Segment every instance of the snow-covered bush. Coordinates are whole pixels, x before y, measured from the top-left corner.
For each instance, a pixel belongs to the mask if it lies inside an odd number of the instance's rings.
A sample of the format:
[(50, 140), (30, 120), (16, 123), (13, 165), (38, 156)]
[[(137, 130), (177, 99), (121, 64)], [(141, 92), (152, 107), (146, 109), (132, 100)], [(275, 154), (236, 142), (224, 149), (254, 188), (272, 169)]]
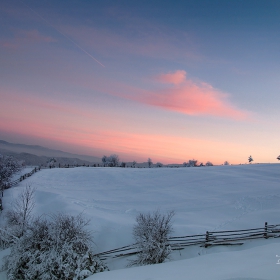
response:
[(119, 159), (118, 155), (114, 154), (113, 154), (108, 157), (104, 155), (102, 158), (102, 163), (103, 161), (104, 166), (115, 167), (119, 165)]
[(27, 279), (31, 280), (36, 279), (46, 280), (65, 279), (73, 279), (77, 280), (84, 279), (97, 272), (107, 270), (107, 267), (100, 260), (93, 256), (91, 233), (85, 229), (88, 223), (81, 215), (75, 216), (60, 214), (51, 216), (51, 219), (46, 219), (41, 217), (34, 220), (26, 232), (15, 244), (11, 249), (11, 253), (6, 259), (5, 264), (7, 271), (8, 279), (13, 280)]
[(194, 167), (198, 166), (197, 163), (199, 161), (192, 159), (194, 160), (189, 160), (188, 162), (184, 162), (183, 165), (183, 167)]
[(169, 245), (168, 240), (172, 231), (172, 225), (171, 221), (173, 216), (174, 216), (174, 212), (172, 211), (164, 215), (157, 211), (153, 213), (149, 213), (145, 214), (141, 213), (136, 217), (136, 224), (133, 229), (133, 233), (137, 246), (138, 252), (137, 259), (131, 261), (129, 265), (144, 265), (161, 263), (171, 254), (171, 249)]
[(11, 176), (21, 170), (22, 166), (16, 159), (11, 156), (4, 156), (0, 154), (0, 186), (9, 183)]
[(54, 158), (50, 158), (47, 162), (47, 166), (50, 168), (54, 168), (55, 166), (55, 164), (57, 160)]
[(197, 160), (192, 159), (194, 160), (189, 160), (188, 164), (189, 164), (190, 167), (196, 167), (197, 165)]

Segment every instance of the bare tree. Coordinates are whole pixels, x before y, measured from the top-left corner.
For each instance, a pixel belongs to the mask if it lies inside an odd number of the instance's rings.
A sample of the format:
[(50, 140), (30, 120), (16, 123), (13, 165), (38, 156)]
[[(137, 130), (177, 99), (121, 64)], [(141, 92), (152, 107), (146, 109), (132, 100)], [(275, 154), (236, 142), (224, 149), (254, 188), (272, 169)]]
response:
[(276, 158), (279, 160), (280, 160), (280, 155)]
[(229, 163), (230, 162), (226, 161), (225, 160), (224, 165), (229, 165)]
[(130, 266), (135, 265), (143, 265), (161, 263), (170, 255), (171, 249), (168, 243), (168, 239), (172, 231), (172, 225), (171, 221), (174, 214), (173, 210), (165, 215), (160, 214), (160, 211), (155, 211), (157, 212), (145, 214), (141, 213), (136, 217), (136, 224), (133, 229), (133, 233), (137, 246), (138, 250), (137, 259), (130, 262)]
[(102, 158), (102, 162), (104, 166), (105, 167), (107, 163), (107, 156), (104, 155)]
[(207, 161), (205, 165), (208, 166), (213, 166), (213, 163), (209, 161)]
[(153, 163), (151, 159), (149, 157), (148, 160), (148, 165), (150, 169)]
[(137, 162), (135, 161), (133, 161), (132, 164), (133, 168), (135, 168)]
[(16, 200), (12, 203), (12, 209), (8, 211), (7, 210), (6, 217), (8, 227), (12, 228), (13, 234), (14, 235), (18, 237), (22, 237), (24, 233), (28, 227), (31, 221), (32, 217), (32, 211), (35, 205), (34, 196), (35, 189), (30, 186), (26, 186), (24, 190), (20, 194)]
[(251, 163), (253, 160), (252, 156), (250, 155), (248, 158), (249, 163)]

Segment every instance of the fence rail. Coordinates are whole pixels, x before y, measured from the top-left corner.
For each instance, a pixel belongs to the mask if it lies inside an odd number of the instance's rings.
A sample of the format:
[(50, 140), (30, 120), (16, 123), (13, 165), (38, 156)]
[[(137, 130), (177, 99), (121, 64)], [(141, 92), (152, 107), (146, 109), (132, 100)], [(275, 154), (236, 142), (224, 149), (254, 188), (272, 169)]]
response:
[(29, 177), (35, 173), (40, 170), (40, 167), (35, 167), (33, 170), (28, 173), (24, 174), (25, 175), (20, 176), (20, 178), (14, 181), (3, 184), (0, 183), (0, 211), (2, 211), (3, 210), (2, 199), (4, 192), (5, 189), (8, 189), (15, 186), (20, 182)]
[(35, 173), (39, 171), (42, 168), (38, 167), (35, 167), (33, 170), (28, 173), (24, 174), (25, 175), (20, 176), (20, 178), (14, 181), (7, 184), (6, 185), (5, 189), (6, 189), (16, 186), (18, 183), (31, 176)]
[[(226, 246), (241, 245), (247, 240), (257, 239), (266, 238), (264, 239), (273, 238), (280, 238), (280, 224), (274, 225), (268, 225), (266, 222), (263, 228), (246, 229), (227, 231), (215, 231), (211, 232), (207, 230), (205, 234), (170, 237), (168, 240), (168, 244), (172, 250), (182, 250), (189, 246), (198, 245), (201, 247), (219, 246), (223, 245)], [(99, 253), (95, 255), (99, 257), (103, 260), (110, 258), (126, 257), (140, 253), (136, 243), (131, 245), (130, 245)]]

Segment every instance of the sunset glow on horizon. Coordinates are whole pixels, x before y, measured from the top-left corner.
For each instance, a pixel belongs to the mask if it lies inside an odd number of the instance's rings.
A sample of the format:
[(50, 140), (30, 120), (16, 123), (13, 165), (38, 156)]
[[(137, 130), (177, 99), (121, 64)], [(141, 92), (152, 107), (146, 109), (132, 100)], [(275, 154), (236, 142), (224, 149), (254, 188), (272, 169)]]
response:
[(221, 164), (226, 160), (233, 164), (246, 163), (249, 155), (253, 156), (255, 162), (277, 162), (276, 158), (280, 153), (279, 105), (280, 101), (280, 54), (279, 50), (280, 42), (280, 2), (274, 1), (163, 1), (61, 1), (11, 1), (5, 0), (0, 2), (0, 72), (0, 139), (14, 143), (38, 145), (73, 153), (102, 157), (103, 155), (118, 154), (121, 160), (143, 162), (150, 158), (156, 163), (182, 163), (190, 159)]

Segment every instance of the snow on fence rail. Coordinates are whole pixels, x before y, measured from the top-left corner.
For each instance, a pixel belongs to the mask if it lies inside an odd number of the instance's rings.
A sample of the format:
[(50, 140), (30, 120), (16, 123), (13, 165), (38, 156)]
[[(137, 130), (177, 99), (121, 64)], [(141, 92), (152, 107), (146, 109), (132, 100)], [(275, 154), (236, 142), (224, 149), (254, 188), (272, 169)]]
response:
[[(220, 231), (210, 232), (208, 231), (204, 234), (173, 237), (169, 238), (168, 242), (172, 250), (183, 250), (186, 246), (199, 245), (206, 248), (210, 246), (225, 245), (242, 245), (243, 241), (247, 240), (265, 238), (265, 239), (272, 238), (276, 238), (280, 237), (280, 224), (274, 225), (268, 225), (266, 222), (263, 228), (246, 229), (244, 230)], [(99, 253), (95, 255), (100, 257), (103, 261), (109, 258), (125, 257), (139, 253), (137, 249), (137, 243), (134, 244)]]
[(40, 167), (35, 167), (32, 171), (21, 176), (20, 177), (20, 178), (16, 180), (2, 185), (0, 183), (0, 211), (4, 210), (3, 209), (2, 203), (2, 199), (4, 192), (5, 189), (8, 189), (15, 186), (20, 182), (29, 177), (35, 173), (40, 170)]
[(17, 185), (18, 183), (31, 176), (42, 168), (38, 167), (35, 167), (33, 170), (28, 173), (24, 174), (25, 175), (20, 176), (20, 178), (14, 181), (7, 183), (2, 186), (1, 187), (2, 190), (7, 189), (8, 189)]

